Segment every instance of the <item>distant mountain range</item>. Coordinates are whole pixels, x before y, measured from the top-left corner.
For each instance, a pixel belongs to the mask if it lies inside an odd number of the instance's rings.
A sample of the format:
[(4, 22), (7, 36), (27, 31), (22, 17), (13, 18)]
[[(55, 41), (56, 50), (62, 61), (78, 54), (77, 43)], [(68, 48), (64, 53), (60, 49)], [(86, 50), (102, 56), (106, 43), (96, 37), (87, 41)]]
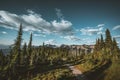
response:
[(11, 46), (10, 45), (6, 45), (0, 44), (0, 49), (7, 49)]

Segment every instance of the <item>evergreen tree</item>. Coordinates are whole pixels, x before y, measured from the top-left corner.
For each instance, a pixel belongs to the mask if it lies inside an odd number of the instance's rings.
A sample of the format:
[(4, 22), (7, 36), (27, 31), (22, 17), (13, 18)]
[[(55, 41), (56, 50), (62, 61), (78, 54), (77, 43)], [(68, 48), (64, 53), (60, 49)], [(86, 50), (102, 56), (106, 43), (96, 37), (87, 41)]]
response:
[(26, 49), (27, 47), (26, 42), (23, 46), (21, 56), (20, 55), (21, 59), (20, 57), (21, 61), (20, 60), (21, 64), (24, 64), (26, 60), (27, 56), (27, 52)]
[(32, 47), (32, 32), (30, 35), (30, 40), (28, 46), (28, 55), (31, 55)]
[(94, 48), (94, 52), (92, 53), (96, 53), (97, 51), (97, 46), (98, 40), (96, 39), (95, 47)]
[(105, 46), (103, 36), (101, 33), (100, 45), (100, 49), (103, 49)]
[(106, 32), (106, 37), (105, 42), (105, 46), (107, 49), (111, 49), (112, 45), (112, 41), (111, 36), (109, 29), (107, 29)]
[(99, 38), (96, 40), (95, 49), (96, 52), (100, 50), (100, 40)]
[(22, 24), (20, 24), (20, 27), (18, 32), (17, 39), (16, 39), (14, 44), (13, 47), (12, 52), (12, 56), (11, 65), (14, 64), (20, 64), (20, 57), (21, 49), (22, 35)]
[(33, 61), (32, 48), (32, 32), (30, 35), (30, 40), (28, 46), (28, 50), (29, 62), (30, 67), (31, 66)]
[(101, 50), (100, 46), (101, 47), (100, 43), (101, 45), (101, 41), (98, 37), (98, 39), (97, 46), (98, 44), (97, 50), (100, 51)]
[(5, 56), (2, 50), (0, 50), (0, 67), (3, 67), (5, 62)]
[(114, 37), (113, 39), (112, 48), (113, 46), (112, 50), (117, 53), (119, 53), (119, 46), (118, 48), (117, 43)]
[(26, 57), (27, 53), (27, 47), (26, 42), (23, 46), (23, 50), (22, 48), (23, 52), (23, 53)]
[(10, 60), (11, 58), (10, 62), (7, 67), (8, 71), (8, 76), (9, 74), (10, 78), (13, 78), (13, 76), (16, 76), (17, 71), (16, 67), (20, 65), (20, 59), (21, 49), (22, 35), (22, 24), (20, 24), (20, 26), (17, 37), (14, 44), (10, 55)]

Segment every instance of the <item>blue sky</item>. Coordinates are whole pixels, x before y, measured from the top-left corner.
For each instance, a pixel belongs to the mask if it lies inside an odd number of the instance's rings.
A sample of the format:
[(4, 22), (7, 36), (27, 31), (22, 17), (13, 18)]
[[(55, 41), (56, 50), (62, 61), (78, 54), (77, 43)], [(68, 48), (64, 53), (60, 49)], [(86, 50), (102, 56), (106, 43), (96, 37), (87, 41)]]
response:
[(57, 0), (50, 1), (46, 0), (36, 1), (36, 2), (31, 0), (30, 2), (25, 1), (25, 2), (21, 0), (18, 3), (6, 1), (1, 1), (0, 4), (0, 44), (8, 45), (13, 44), (15, 39), (16, 39), (17, 33), (20, 23), (22, 23), (23, 29), (23, 40), (22, 45), (25, 41), (26, 42), (28, 43), (31, 31), (33, 34), (33, 45), (40, 45), (44, 42), (47, 44), (55, 44), (59, 45), (64, 44), (69, 44), (67, 45), (76, 44), (80, 45), (83, 44), (94, 44), (96, 39), (96, 38), (100, 37), (101, 34), (105, 35), (105, 31), (108, 27), (111, 31), (111, 35), (116, 38), (119, 46), (120, 44), (120, 31), (119, 33), (120, 27), (120, 7), (118, 3), (114, 0), (114, 2), (101, 1), (98, 1), (100, 2), (94, 0), (90, 2), (91, 1), (84, 1), (82, 0), (78, 1), (74, 1), (72, 0), (68, 2), (67, 0), (62, 2)]

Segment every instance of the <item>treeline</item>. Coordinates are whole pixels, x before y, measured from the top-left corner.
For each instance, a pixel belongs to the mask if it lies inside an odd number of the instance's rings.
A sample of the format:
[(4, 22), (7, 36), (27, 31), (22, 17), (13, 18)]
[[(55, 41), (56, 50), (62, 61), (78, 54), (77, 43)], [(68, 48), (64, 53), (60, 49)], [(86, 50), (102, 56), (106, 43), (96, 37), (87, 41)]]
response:
[(102, 34), (100, 39), (99, 37), (96, 41), (95, 48), (94, 47), (94, 52), (93, 52), (96, 56), (98, 53), (98, 58), (100, 54), (101, 56), (100, 55), (101, 58), (105, 57), (113, 59), (113, 58), (116, 59), (120, 58), (120, 50), (118, 46), (115, 38), (112, 38), (110, 32), (108, 28), (105, 32), (105, 39), (103, 39), (103, 35)]
[(83, 74), (90, 80), (120, 80), (120, 75), (119, 77), (120, 73), (119, 75), (120, 69), (119, 70), (120, 64), (120, 50), (114, 37), (113, 39), (111, 35), (109, 30), (108, 28), (105, 32), (105, 34), (104, 39), (102, 34), (100, 37), (101, 38), (96, 39), (95, 47), (94, 48), (93, 53), (92, 53), (85, 55), (84, 55), (83, 59), (84, 61), (76, 66), (78, 69), (83, 70)]
[[(20, 26), (17, 37), (13, 45), (12, 44), (12, 48), (10, 54), (6, 55), (5, 56), (1, 50), (0, 53), (0, 71), (1, 71), (0, 75), (0, 79), (7, 79), (12, 80), (17, 78), (22, 74), (20, 74), (18, 69), (22, 68), (26, 68), (24, 69), (28, 70), (28, 75), (29, 73), (29, 68), (34, 67), (43, 66), (43, 68), (45, 64), (47, 66), (56, 65), (61, 65), (66, 62), (72, 60), (70, 59), (75, 59), (69, 55), (69, 49), (67, 48), (58, 47), (60, 48), (54, 48), (47, 46), (43, 43), (43, 45), (38, 47), (36, 47), (32, 46), (32, 34), (31, 32), (30, 37), (28, 45), (25, 42), (22, 48), (21, 44), (23, 39), (22, 38), (23, 32), (22, 28), (22, 24), (20, 24)], [(22, 72), (22, 69), (21, 70)], [(24, 70), (23, 71), (24, 73)]]
[(80, 59), (83, 59), (84, 63), (88, 64), (92, 65), (94, 67), (93, 65), (96, 65), (97, 63), (105, 61), (110, 59), (115, 60), (119, 59), (120, 57), (120, 51), (116, 41), (115, 38), (112, 39), (110, 32), (108, 29), (106, 31), (105, 38), (104, 40), (102, 35), (101, 34), (101, 38), (98, 38), (95, 45), (94, 52), (90, 54), (87, 55), (82, 53), (79, 55), (77, 55), (77, 51), (76, 50), (76, 55), (71, 54), (71, 50), (69, 48), (65, 47), (60, 47), (54, 48), (47, 46), (43, 43), (43, 45), (38, 47), (34, 47), (32, 44), (32, 34), (31, 32), (29, 42), (28, 44), (24, 43), (23, 47), (22, 44), (22, 34), (23, 36), (22, 24), (20, 24), (20, 26), (17, 37), (14, 43), (10, 52), (11, 53), (7, 55), (3, 54), (2, 50), (0, 50), (0, 79), (3, 80), (13, 80), (15, 79), (20, 80), (25, 79), (30, 80), (29, 76), (38, 75), (34, 73), (34, 70), (30, 75), (30, 70), (39, 69), (41, 73), (43, 71), (42, 68), (47, 67), (45, 68), (50, 68), (50, 66), (54, 66), (61, 65), (71, 62), (76, 62)]

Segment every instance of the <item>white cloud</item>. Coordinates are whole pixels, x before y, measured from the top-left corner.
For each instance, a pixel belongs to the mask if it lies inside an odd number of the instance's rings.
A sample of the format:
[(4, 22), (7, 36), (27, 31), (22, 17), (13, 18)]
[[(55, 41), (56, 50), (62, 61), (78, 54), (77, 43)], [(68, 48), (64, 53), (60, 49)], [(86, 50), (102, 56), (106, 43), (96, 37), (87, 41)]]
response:
[(33, 34), (33, 36), (40, 37), (46, 37), (46, 35), (38, 34)]
[(88, 44), (88, 45), (95, 44), (96, 41), (95, 40), (91, 40), (91, 38), (84, 38), (82, 39), (83, 43)]
[(59, 22), (58, 23), (55, 19), (53, 22), (52, 20), (52, 24), (56, 30), (57, 31), (67, 31), (65, 30), (71, 29), (72, 23), (68, 21), (64, 20), (62, 20)]
[(120, 25), (116, 25), (118, 26), (113, 27), (113, 31), (114, 30), (120, 29)]
[(57, 8), (55, 8), (57, 17), (60, 19), (63, 19), (64, 18), (62, 12), (61, 14), (61, 10)]
[(117, 41), (117, 44), (119, 44), (120, 42)]
[(76, 41), (80, 41), (81, 39), (75, 36), (65, 36), (63, 37), (64, 36), (60, 37), (68, 40)]
[(102, 27), (106, 24), (100, 24), (98, 25), (96, 26), (98, 27)]
[(0, 32), (3, 34), (7, 34), (8, 33), (4, 31)]
[(48, 40), (43, 43), (48, 44), (56, 45), (56, 41), (53, 39), (49, 39), (51, 40)]
[(91, 27), (83, 28), (80, 30), (83, 35), (89, 35), (98, 34), (102, 34), (103, 32), (103, 26), (105, 25), (101, 24), (96, 27), (95, 28)]
[(1, 27), (9, 28), (10, 29), (16, 29), (14, 30), (18, 29), (18, 28), (21, 22), (23, 26), (23, 30), (26, 31), (35, 31), (45, 33), (45, 34), (47, 33), (51, 34), (49, 33), (65, 34), (72, 33), (72, 23), (69, 21), (63, 19), (59, 21), (55, 20), (49, 22), (44, 19), (43, 19), (41, 15), (34, 12), (30, 10), (26, 11), (28, 12), (28, 14), (24, 14), (18, 15), (14, 13), (11, 13), (7, 11), (0, 10), (0, 23)]
[(116, 35), (116, 36), (113, 37), (117, 39), (120, 38), (120, 35)]

